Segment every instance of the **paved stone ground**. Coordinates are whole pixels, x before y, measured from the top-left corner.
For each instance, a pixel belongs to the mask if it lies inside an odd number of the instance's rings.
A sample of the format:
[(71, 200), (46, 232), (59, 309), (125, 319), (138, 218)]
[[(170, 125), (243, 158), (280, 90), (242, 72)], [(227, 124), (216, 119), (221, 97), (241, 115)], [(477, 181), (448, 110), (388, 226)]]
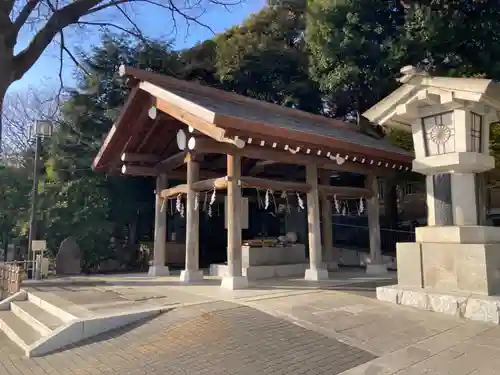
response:
[(341, 272), (332, 274), (335, 280), (318, 284), (295, 280), (272, 280), (259, 283), (244, 291), (222, 291), (216, 282), (210, 281), (202, 285), (182, 285), (170, 278), (149, 281), (135, 277), (136, 281), (122, 282), (98, 289), (116, 292), (128, 300), (137, 301), (157, 295), (181, 304), (193, 301), (198, 305), (180, 307), (175, 310), (135, 328), (130, 327), (118, 333), (104, 335), (99, 342), (89, 342), (62, 352), (31, 360), (23, 358), (20, 352), (4, 337), (0, 337), (0, 374), (109, 375), (116, 372), (125, 372), (131, 375), (172, 374), (311, 374), (372, 375), (500, 375), (500, 327), (462, 320), (377, 301), (374, 297), (374, 286), (393, 283), (390, 279), (373, 279), (354, 274), (345, 276)]
[(105, 375), (119, 373), (134, 375), (206, 374), (243, 375), (267, 374), (271, 375), (322, 374), (335, 375), (376, 357), (370, 353), (264, 313), (252, 308), (227, 302), (216, 302), (176, 309), (139, 326), (126, 328), (84, 343), (64, 351), (33, 359), (23, 358), (19, 350), (4, 337), (0, 338), (1, 355), (0, 364), (0, 374), (4, 375), (95, 375)]
[(346, 371), (342, 375), (485, 375), (500, 374), (500, 327), (482, 323), (452, 318), (441, 314), (425, 312), (410, 308), (385, 303), (349, 292), (329, 291), (319, 291), (315, 293), (272, 299), (252, 300), (247, 304), (279, 317), (283, 317), (301, 326), (367, 351), (379, 357), (371, 361)]

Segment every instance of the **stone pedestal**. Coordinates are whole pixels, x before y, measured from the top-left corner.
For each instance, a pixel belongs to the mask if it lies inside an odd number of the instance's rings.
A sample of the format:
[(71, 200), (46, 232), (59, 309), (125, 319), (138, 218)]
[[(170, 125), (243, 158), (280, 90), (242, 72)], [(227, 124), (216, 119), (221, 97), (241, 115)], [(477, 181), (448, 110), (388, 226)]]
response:
[(315, 281), (328, 280), (329, 278), (328, 271), (324, 268), (316, 269), (308, 268), (310, 269), (306, 269), (304, 279), (308, 281)]
[(168, 276), (170, 275), (169, 270), (170, 269), (166, 266), (156, 265), (152, 265), (151, 267), (150, 265), (148, 272), (148, 276), (153, 277)]
[(245, 289), (248, 288), (248, 281), (247, 277), (243, 276), (224, 276), (221, 283), (221, 288), (231, 290)]
[(490, 295), (500, 294), (500, 275), (498, 271), (500, 264), (500, 232), (497, 228), (480, 226), (451, 226), (447, 227), (423, 227), (416, 230), (417, 243), (398, 243), (397, 248), (398, 282), (399, 287), (420, 288), (454, 292), (471, 293), (481, 295)]
[(416, 230), (417, 243), (397, 243), (398, 285), (377, 288), (377, 298), (380, 300), (469, 319), (500, 324), (500, 232), (498, 228), (482, 226), (451, 226), (447, 227), (423, 227)]
[(200, 270), (182, 270), (180, 276), (180, 281), (186, 283), (200, 282), (204, 280), (203, 276), (203, 272)]

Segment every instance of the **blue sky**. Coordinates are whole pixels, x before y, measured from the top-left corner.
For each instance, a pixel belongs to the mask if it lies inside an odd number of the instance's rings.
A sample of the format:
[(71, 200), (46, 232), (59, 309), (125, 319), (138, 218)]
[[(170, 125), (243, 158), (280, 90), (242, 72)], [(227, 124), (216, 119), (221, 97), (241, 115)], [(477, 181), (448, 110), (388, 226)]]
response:
[[(148, 37), (161, 38), (166, 40), (173, 39), (175, 48), (180, 49), (193, 45), (197, 42), (213, 37), (213, 33), (207, 28), (193, 24), (188, 27), (183, 19), (177, 16), (177, 32), (173, 35), (172, 30), (173, 23), (168, 13), (162, 11), (155, 7), (139, 7), (134, 9), (135, 14), (134, 19), (139, 27)], [(41, 58), (22, 79), (11, 86), (11, 91), (24, 91), (28, 89), (57, 89), (59, 84), (58, 74), (59, 70), (59, 47), (54, 44), (49, 47)], [(221, 7), (210, 6), (200, 18), (201, 23), (209, 26), (216, 33), (221, 32), (230, 27), (240, 23), (250, 14), (259, 11), (265, 4), (266, 0), (247, 0), (242, 4), (232, 6), (228, 11)], [(99, 43), (99, 28), (90, 28), (83, 35), (73, 29), (69, 30), (65, 33), (66, 44), (72, 47), (85, 50)], [(72, 73), (76, 67), (66, 55), (64, 59), (64, 68), (63, 75), (65, 85), (72, 86)], [(103, 13), (96, 16), (92, 21), (109, 21), (111, 17), (115, 24), (126, 26), (126, 22), (115, 13)], [(23, 48), (29, 41), (32, 34), (27, 30), (20, 41), (18, 49)]]

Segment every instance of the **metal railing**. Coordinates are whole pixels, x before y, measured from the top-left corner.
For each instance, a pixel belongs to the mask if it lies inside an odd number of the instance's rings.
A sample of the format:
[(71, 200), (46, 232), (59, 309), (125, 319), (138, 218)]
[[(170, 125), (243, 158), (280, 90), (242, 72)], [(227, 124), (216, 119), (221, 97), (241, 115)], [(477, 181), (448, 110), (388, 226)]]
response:
[[(333, 233), (334, 245), (341, 247), (348, 247), (364, 249), (369, 249), (369, 233), (368, 226), (354, 225), (350, 224), (334, 223), (333, 226)], [(401, 242), (415, 242), (415, 231), (410, 229), (409, 230), (393, 229), (381, 228), (380, 232), (381, 240), (381, 246), (383, 254), (391, 254), (396, 252), (396, 243)]]

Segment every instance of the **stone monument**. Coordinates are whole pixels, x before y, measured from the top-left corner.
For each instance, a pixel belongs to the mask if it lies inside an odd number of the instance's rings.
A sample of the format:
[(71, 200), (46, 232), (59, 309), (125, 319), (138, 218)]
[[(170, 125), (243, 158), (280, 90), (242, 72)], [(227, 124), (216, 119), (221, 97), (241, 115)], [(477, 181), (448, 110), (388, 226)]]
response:
[(63, 240), (60, 245), (56, 258), (56, 275), (73, 275), (80, 274), (81, 270), (81, 252), (79, 247), (75, 239), (70, 236)]
[(366, 112), (364, 116), (374, 123), (390, 127), (397, 127), (411, 132), (414, 145), (415, 157), (412, 170), (426, 176), (426, 185), (428, 216), (427, 226), (416, 228), (416, 243), (398, 243), (397, 250), (398, 285), (377, 288), (377, 299), (472, 319), (500, 323), (500, 296), (500, 229), (485, 226), (484, 190), (480, 186), (480, 174), (494, 168), (494, 158), (489, 155), (489, 140), (490, 124), (499, 120), (500, 102), (500, 85), (488, 79), (433, 77), (410, 66), (402, 69), (401, 86)]

